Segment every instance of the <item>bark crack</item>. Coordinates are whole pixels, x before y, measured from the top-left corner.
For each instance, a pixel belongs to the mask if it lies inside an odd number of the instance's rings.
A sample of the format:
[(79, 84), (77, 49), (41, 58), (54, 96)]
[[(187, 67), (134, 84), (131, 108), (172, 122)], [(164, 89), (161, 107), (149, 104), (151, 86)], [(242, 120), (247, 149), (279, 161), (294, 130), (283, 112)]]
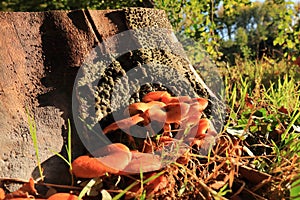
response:
[(99, 32), (93, 19), (92, 18), (90, 13), (89, 10), (84, 10), (84, 14), (86, 17), (92, 28), (93, 33), (95, 34), (96, 38), (98, 41), (98, 43), (102, 43), (103, 41), (103, 40), (100, 33)]

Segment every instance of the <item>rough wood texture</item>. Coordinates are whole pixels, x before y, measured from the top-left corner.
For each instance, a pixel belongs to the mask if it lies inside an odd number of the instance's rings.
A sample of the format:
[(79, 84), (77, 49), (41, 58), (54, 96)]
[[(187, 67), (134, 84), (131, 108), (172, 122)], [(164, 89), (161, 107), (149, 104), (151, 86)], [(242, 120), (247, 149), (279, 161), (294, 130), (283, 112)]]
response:
[[(35, 153), (28, 128), (26, 108), (34, 115), (37, 126), (38, 143), (46, 181), (54, 183), (68, 183), (69, 179), (66, 166), (61, 159), (53, 156), (52, 150), (65, 154), (63, 144), (66, 139), (67, 119), (72, 119), (72, 89), (78, 69), (89, 52), (98, 44), (112, 36), (126, 30), (144, 28), (150, 26), (161, 28), (172, 29), (164, 12), (159, 10), (136, 8), (110, 11), (55, 11), (40, 13), (14, 13), (4, 12), (0, 13), (0, 61), (0, 135), (0, 176), (10, 177), (27, 178), (31, 176), (37, 177)], [(115, 70), (114, 66), (120, 66), (124, 72), (137, 65), (137, 61), (142, 64), (151, 61), (172, 66), (181, 73), (191, 82), (192, 86), (199, 95), (207, 96), (206, 91), (195, 81), (195, 77), (189, 68), (188, 63), (182, 59), (169, 52), (164, 52), (146, 47), (149, 43), (146, 37), (137, 37), (133, 36), (132, 41), (141, 45), (141, 49), (127, 53), (116, 60), (115, 65), (104, 72), (103, 77), (109, 77), (116, 82), (116, 76), (109, 70)], [(99, 94), (100, 101), (95, 106), (101, 113), (100, 120), (116, 108), (106, 101), (101, 101), (101, 94)], [(73, 140), (73, 158), (86, 151), (75, 134)], [(97, 86), (110, 90), (114, 83), (110, 85), (104, 81)], [(110, 45), (110, 51), (118, 47), (118, 40)], [(138, 88), (139, 94), (143, 94), (142, 88)], [(169, 72), (161, 71), (162, 77)], [(123, 84), (131, 84), (130, 80)], [(137, 100), (140, 96), (136, 96), (133, 100)], [(76, 133), (74, 125), (72, 133)]]

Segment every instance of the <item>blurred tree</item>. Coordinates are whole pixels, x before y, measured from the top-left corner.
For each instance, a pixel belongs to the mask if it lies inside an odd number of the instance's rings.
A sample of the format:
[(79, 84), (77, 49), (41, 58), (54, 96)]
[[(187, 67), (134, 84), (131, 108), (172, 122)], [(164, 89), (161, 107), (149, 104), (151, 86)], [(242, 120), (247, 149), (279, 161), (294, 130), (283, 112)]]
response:
[[(227, 29), (227, 34), (228, 35), (224, 36), (224, 28), (229, 28), (234, 22), (234, 17), (236, 14), (236, 9), (241, 6), (249, 4), (251, 0), (205, 0), (201, 1), (195, 0), (183, 0), (179, 2), (176, 0), (156, 0), (155, 3), (156, 7), (166, 10), (169, 16), (171, 22), (175, 28), (175, 30), (191, 37), (200, 41), (206, 51), (215, 59), (216, 59), (222, 56), (222, 52), (219, 50), (222, 38), (222, 37), (231, 37), (231, 30)], [(222, 17), (227, 19), (222, 21)], [(220, 8), (222, 10), (220, 13)]]
[(299, 16), (300, 4), (295, 4), (287, 0), (269, 0), (253, 2), (250, 0), (145, 0), (121, 0), (117, 1), (81, 0), (36, 0), (32, 1), (22, 0), (2, 0), (0, 6), (0, 10), (5, 11), (35, 11), (58, 10), (62, 9), (66, 10), (81, 9), (116, 9), (126, 7), (155, 7), (166, 11), (173, 26), (175, 31), (180, 34), (195, 39), (200, 44), (199, 51), (207, 51), (214, 60), (235, 62), (235, 58), (250, 59), (260, 59), (265, 56), (271, 58), (283, 58), (294, 59), (299, 55), (300, 43), (300, 27)]
[(290, 51), (298, 51), (299, 47), (299, 21), (297, 25), (299, 10), (299, 6), (297, 10), (293, 3), (283, 0), (271, 0), (252, 2), (249, 0), (206, 0), (202, 1), (194, 0), (184, 0), (180, 1), (174, 0), (155, 0), (156, 6), (167, 11), (170, 19), (176, 31), (200, 41), (204, 49), (211, 55), (214, 60), (220, 59), (230, 61), (232, 64), (236, 58), (251, 59), (260, 59), (264, 57), (279, 58), (288, 57)]
[(116, 1), (92, 0), (53, 0), (49, 1), (45, 0), (35, 0), (31, 1), (25, 0), (2, 0), (0, 6), (0, 10), (5, 11), (35, 11), (58, 10), (70, 10), (87, 8), (90, 9), (116, 9), (126, 7), (153, 7), (153, 3), (151, 3), (151, 0), (120, 0)]

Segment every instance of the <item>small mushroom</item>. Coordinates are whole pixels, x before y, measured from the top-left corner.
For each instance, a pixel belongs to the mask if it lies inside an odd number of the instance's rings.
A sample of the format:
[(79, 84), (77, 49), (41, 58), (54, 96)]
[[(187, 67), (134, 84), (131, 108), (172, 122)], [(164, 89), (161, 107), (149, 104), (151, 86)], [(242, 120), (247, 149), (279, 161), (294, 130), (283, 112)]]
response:
[(127, 146), (121, 143), (114, 143), (101, 148), (100, 148), (92, 153), (92, 155), (96, 157), (97, 161), (98, 160), (105, 165), (111, 170), (110, 173), (116, 173), (126, 167), (131, 160), (132, 158), (132, 154)]
[(80, 199), (79, 198), (79, 197), (75, 195), (67, 193), (57, 193), (53, 195), (48, 198), (48, 200), (82, 200)]
[(205, 134), (208, 129), (210, 125), (209, 121), (206, 119), (200, 119), (199, 121), (198, 119), (198, 124), (196, 126), (192, 127), (188, 135), (188, 137), (193, 138), (191, 137), (196, 138), (201, 138), (205, 137)]
[(205, 136), (205, 134), (209, 127), (210, 127), (210, 123), (208, 119), (200, 119), (198, 125), (197, 129), (197, 133), (195, 137), (198, 138), (206, 137)]
[(165, 103), (158, 101), (153, 101), (146, 103), (142, 102), (134, 103), (129, 105), (127, 109), (124, 111), (128, 110), (130, 114), (130, 116), (135, 115), (140, 113), (144, 113), (147, 110), (154, 106), (162, 107), (166, 105)]
[(206, 136), (206, 132), (209, 130), (210, 124), (209, 120), (205, 119), (200, 119), (198, 125), (193, 127), (190, 131), (187, 137), (187, 139), (190, 143), (190, 144), (192, 147), (195, 143), (197, 146), (201, 146), (202, 142), (201, 140), (205, 138)]
[(155, 106), (145, 111), (145, 112), (143, 115), (146, 122), (150, 122), (150, 121), (154, 120), (166, 123), (168, 124), (173, 123), (180, 123), (184, 118), (188, 112), (190, 107), (189, 104), (185, 103), (170, 103), (163, 107), (163, 108)]
[(109, 172), (111, 173), (115, 173), (119, 172), (117, 170), (113, 171), (105, 165), (102, 163), (96, 158), (88, 156), (89, 155), (85, 155), (77, 158), (72, 162), (72, 172), (76, 177), (83, 178), (90, 178), (99, 177), (105, 175), (105, 173)]
[(198, 102), (197, 103), (199, 104), (196, 104), (200, 107), (198, 107), (199, 111), (203, 111), (208, 105), (208, 100), (204, 98), (198, 97), (200, 98), (195, 98), (191, 100)]
[(176, 103), (187, 102), (191, 101), (191, 98), (188, 96), (171, 97), (167, 96), (163, 96), (161, 100), (163, 102), (167, 104), (172, 103)]
[(174, 139), (172, 137), (166, 136), (161, 136), (158, 140), (158, 144), (164, 146), (166, 146), (173, 142)]
[(103, 129), (103, 133), (106, 134), (111, 131), (114, 131), (118, 129), (122, 129), (124, 130), (128, 129), (132, 126), (135, 125), (140, 122), (144, 121), (144, 118), (139, 114), (137, 114), (133, 116), (122, 120), (117, 121), (109, 125)]
[(167, 115), (166, 119), (166, 123), (179, 123), (184, 119), (188, 112), (190, 107), (190, 105), (186, 103), (171, 103), (164, 107), (164, 108), (166, 111)]
[[(208, 103), (208, 101), (206, 99), (202, 98), (195, 98), (191, 104), (188, 112), (186, 115), (187, 116), (184, 120), (184, 123), (186, 127), (189, 126), (193, 126), (199, 122), (199, 120), (203, 114), (202, 111), (207, 107)], [(196, 99), (196, 103), (195, 101)]]
[(85, 178), (91, 178), (103, 176), (107, 173), (118, 174), (120, 170), (126, 167), (131, 160), (131, 153), (125, 145), (118, 143), (114, 144), (111, 144), (101, 148), (93, 153), (100, 157), (91, 157), (87, 155), (81, 156), (76, 159), (72, 162), (72, 172), (76, 177)]
[[(136, 174), (142, 172), (150, 172), (155, 171), (161, 169), (161, 163), (160, 156), (147, 153), (143, 153), (134, 151), (127, 151), (128, 149), (125, 145), (116, 143), (118, 144), (112, 144), (107, 146), (108, 150), (104, 148), (104, 152), (111, 152), (107, 156), (96, 158), (85, 155), (86, 156), (81, 156), (74, 160), (72, 164), (72, 172), (76, 177), (85, 178), (90, 178), (99, 177), (105, 175), (105, 173), (118, 174)], [(97, 152), (101, 152), (101, 150), (97, 150)]]
[(132, 151), (132, 159), (124, 169), (120, 171), (120, 174), (137, 174), (141, 172), (146, 173), (144, 172), (149, 172), (156, 171), (162, 168), (162, 164), (161, 161), (160, 156), (151, 154), (149, 153), (143, 153), (135, 151)]
[(145, 95), (142, 99), (143, 102), (159, 101), (162, 101), (163, 98), (167, 98), (172, 96), (167, 92), (165, 91), (153, 91), (155, 92), (150, 92)]
[(167, 117), (167, 114), (164, 109), (156, 106), (154, 106), (149, 109), (144, 112), (146, 113), (143, 113), (143, 116), (145, 120), (145, 124), (148, 124), (153, 120), (161, 122), (165, 122)]

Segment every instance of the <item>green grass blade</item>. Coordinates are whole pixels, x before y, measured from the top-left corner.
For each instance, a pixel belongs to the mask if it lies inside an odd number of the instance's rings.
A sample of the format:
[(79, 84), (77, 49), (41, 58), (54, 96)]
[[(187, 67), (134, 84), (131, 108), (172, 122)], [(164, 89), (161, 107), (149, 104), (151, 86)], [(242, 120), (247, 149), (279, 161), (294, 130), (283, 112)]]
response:
[(292, 184), (290, 192), (290, 196), (292, 200), (300, 200), (300, 178), (298, 175), (298, 180), (294, 181)]
[(34, 146), (36, 158), (40, 176), (42, 181), (44, 180), (43, 172), (40, 159), (39, 157), (39, 153), (37, 137), (36, 124), (33, 117), (29, 114), (28, 110), (26, 108), (26, 111), (28, 119), (29, 130)]

